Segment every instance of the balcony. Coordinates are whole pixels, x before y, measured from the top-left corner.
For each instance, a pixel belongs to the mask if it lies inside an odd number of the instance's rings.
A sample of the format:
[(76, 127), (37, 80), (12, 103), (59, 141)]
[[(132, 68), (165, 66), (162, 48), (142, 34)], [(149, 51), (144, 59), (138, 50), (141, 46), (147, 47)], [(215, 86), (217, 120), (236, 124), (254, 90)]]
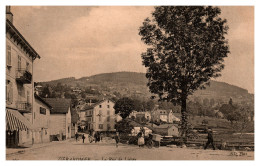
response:
[(32, 80), (32, 76), (31, 72), (27, 71), (29, 70), (23, 69), (17, 69), (16, 72), (16, 81), (22, 84), (31, 84)]
[(17, 104), (17, 108), (20, 113), (31, 113), (32, 109), (32, 105), (26, 101), (18, 101)]

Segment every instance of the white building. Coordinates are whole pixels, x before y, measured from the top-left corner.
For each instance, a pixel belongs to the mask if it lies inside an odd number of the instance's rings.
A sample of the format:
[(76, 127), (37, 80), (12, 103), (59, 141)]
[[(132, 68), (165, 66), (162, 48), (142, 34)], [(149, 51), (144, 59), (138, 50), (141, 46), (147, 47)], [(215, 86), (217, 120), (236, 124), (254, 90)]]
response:
[(34, 131), (33, 133), (34, 143), (39, 143), (50, 142), (50, 112), (52, 108), (49, 104), (36, 94), (35, 93), (34, 112), (33, 118), (34, 120)]
[(45, 101), (50, 104), (53, 109), (51, 110), (50, 115), (50, 134), (52, 138), (53, 141), (58, 134), (59, 136), (59, 138), (62, 139), (66, 139), (71, 138), (71, 124), (72, 126), (71, 117), (71, 101), (70, 99), (58, 98), (44, 98)]
[(115, 103), (112, 101), (108, 99), (105, 99), (101, 101), (96, 103), (93, 105), (86, 108), (86, 114), (87, 128), (88, 130), (101, 131), (115, 131), (115, 129), (116, 117), (114, 108), (113, 108)]

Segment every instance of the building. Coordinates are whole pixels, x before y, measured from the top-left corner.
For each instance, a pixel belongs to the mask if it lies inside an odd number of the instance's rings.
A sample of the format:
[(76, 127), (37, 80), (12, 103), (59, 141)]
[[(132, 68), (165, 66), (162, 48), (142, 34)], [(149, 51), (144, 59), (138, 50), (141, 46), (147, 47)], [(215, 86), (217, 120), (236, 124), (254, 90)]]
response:
[(173, 123), (174, 116), (172, 110), (164, 110), (160, 109), (156, 109), (152, 111), (151, 114), (151, 120), (154, 122), (160, 122)]
[(29, 145), (33, 143), (33, 127), (34, 121), (32, 117), (34, 113), (33, 107), (34, 99), (33, 63), (36, 58), (41, 59), (39, 55), (13, 24), (13, 15), (10, 6), (7, 6), (6, 9), (6, 143), (7, 147), (12, 146), (20, 146)]
[(113, 108), (115, 103), (113, 101), (106, 99), (104, 99), (86, 108), (86, 116), (87, 126), (86, 126), (88, 130), (101, 131), (101, 132), (108, 131), (115, 131), (116, 116), (114, 108)]
[(34, 121), (34, 128), (33, 137), (34, 143), (39, 143), (50, 142), (50, 112), (52, 108), (48, 103), (39, 96), (36, 94), (33, 96), (35, 97), (34, 108), (33, 107), (34, 111), (33, 117)]
[(77, 114), (76, 109), (71, 109), (71, 137), (75, 137), (75, 135), (78, 131), (78, 127), (79, 117), (78, 112)]
[(51, 110), (50, 115), (50, 132), (51, 140), (61, 140), (71, 138), (71, 124), (72, 126), (71, 119), (71, 101), (70, 99), (58, 98), (44, 98), (45, 101), (50, 104), (53, 109)]
[(148, 122), (149, 121), (151, 120), (151, 112), (146, 111), (144, 112), (140, 112), (134, 111), (132, 112), (131, 112), (129, 116), (130, 118), (134, 117), (137, 121), (141, 121), (145, 118)]
[(153, 127), (155, 133), (165, 136), (172, 136), (176, 137), (180, 136), (180, 131), (178, 126), (174, 124), (164, 124), (157, 126), (155, 124), (154, 129)]

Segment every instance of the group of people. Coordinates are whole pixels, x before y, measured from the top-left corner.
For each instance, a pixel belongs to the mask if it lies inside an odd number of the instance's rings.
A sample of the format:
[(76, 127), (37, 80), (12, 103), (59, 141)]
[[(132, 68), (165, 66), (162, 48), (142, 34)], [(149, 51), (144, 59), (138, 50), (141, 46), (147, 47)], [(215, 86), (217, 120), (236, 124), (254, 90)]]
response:
[(144, 137), (145, 135), (145, 131), (143, 127), (142, 128), (141, 126), (140, 131), (137, 135), (138, 139), (138, 145), (139, 147), (144, 146), (145, 142)]
[[(93, 132), (89, 134), (88, 133), (88, 138), (90, 143), (95, 142), (95, 143), (98, 142), (102, 141), (103, 135), (102, 133), (98, 132)], [(82, 138), (82, 142), (84, 143), (86, 138), (85, 134), (84, 134), (80, 137)], [(79, 138), (79, 134), (77, 132), (75, 135), (76, 142), (77, 142)]]
[[(103, 137), (102, 133), (97, 132), (93, 132), (89, 134), (88, 138), (90, 143), (95, 142), (95, 143), (101, 141), (102, 141), (102, 137)], [(207, 149), (208, 145), (211, 144), (213, 149), (215, 150), (215, 148), (213, 140), (213, 133), (212, 129), (209, 129), (207, 130), (208, 134), (208, 140), (205, 146), (204, 145), (204, 149)], [(144, 130), (141, 129), (139, 133), (137, 134), (138, 140), (138, 145), (139, 147), (144, 146), (145, 142), (144, 137), (145, 135)], [(119, 132), (116, 132), (116, 134), (114, 138), (116, 143), (116, 147), (118, 147), (118, 144), (120, 140), (120, 137)], [(75, 135), (76, 141), (78, 141), (79, 135), (77, 132)], [(83, 144), (86, 138), (84, 134), (83, 133), (82, 138)], [(224, 146), (226, 145), (221, 145)]]

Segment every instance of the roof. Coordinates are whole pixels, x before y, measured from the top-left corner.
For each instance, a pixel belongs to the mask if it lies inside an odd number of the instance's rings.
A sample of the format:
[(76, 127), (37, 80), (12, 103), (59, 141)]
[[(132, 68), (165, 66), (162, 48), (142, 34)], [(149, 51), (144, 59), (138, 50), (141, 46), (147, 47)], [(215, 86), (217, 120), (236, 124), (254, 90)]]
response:
[(108, 100), (114, 103), (115, 102), (110, 99), (104, 99), (90, 106), (86, 106), (85, 109), (88, 110), (93, 109), (93, 108), (107, 100)]
[(29, 55), (33, 57), (33, 59), (39, 58), (40, 60), (40, 56), (39, 55), (33, 48), (26, 40), (22, 35), (15, 27), (7, 18), (6, 20), (6, 32), (8, 32), (12, 34), (14, 38), (22, 44), (25, 49), (29, 54)]
[(178, 126), (173, 124), (162, 124), (158, 126), (154, 125), (154, 128), (158, 128), (163, 129), (169, 128), (173, 126), (174, 126), (178, 128)]
[(70, 99), (58, 98), (44, 98), (45, 101), (51, 105), (53, 109), (51, 110), (51, 114), (64, 114), (68, 113), (68, 110), (71, 106), (71, 101)]
[[(157, 112), (161, 112), (161, 111), (163, 112), (159, 114), (163, 115), (161, 114), (166, 115), (167, 115), (171, 112), (173, 111), (171, 110), (165, 110), (161, 109), (157, 109), (153, 111)], [(164, 114), (164, 112), (165, 112), (165, 113)]]
[(51, 109), (52, 109), (52, 106), (39, 96), (35, 93), (35, 95), (34, 93), (35, 99), (39, 100), (41, 102)]

